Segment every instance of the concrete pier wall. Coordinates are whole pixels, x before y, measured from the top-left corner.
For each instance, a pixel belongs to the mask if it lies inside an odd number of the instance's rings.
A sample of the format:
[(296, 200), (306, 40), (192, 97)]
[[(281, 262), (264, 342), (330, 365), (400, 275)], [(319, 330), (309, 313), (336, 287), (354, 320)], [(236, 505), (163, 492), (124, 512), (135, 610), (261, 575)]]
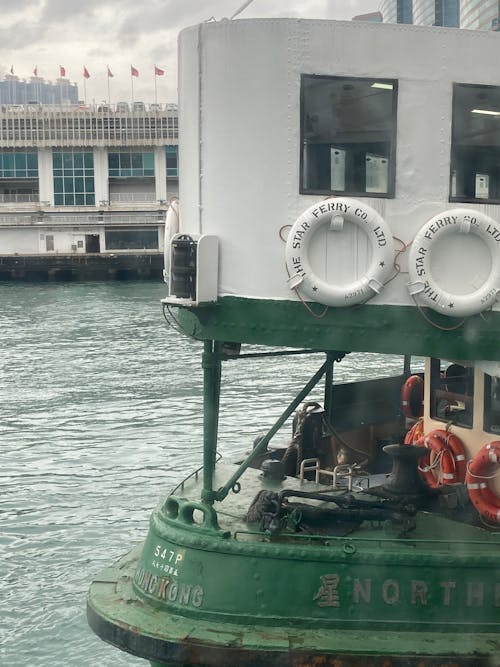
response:
[(45, 255), (0, 255), (0, 281), (31, 281), (35, 282), (66, 281), (134, 280), (155, 280), (162, 281), (163, 254), (158, 252), (134, 254), (101, 254)]

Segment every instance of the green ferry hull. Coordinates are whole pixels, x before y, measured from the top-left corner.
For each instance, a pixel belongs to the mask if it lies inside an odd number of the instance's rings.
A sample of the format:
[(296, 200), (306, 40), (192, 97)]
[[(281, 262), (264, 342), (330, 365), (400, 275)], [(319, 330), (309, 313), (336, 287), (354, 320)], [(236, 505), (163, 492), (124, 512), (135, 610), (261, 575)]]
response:
[(500, 360), (500, 313), (491, 312), (486, 316), (477, 315), (457, 323), (437, 313), (431, 313), (408, 306), (374, 305), (364, 304), (353, 309), (339, 308), (322, 309), (316, 304), (309, 304), (317, 310), (316, 319), (298, 302), (232, 297), (223, 297), (215, 304), (207, 304), (197, 309), (181, 308), (178, 313), (178, 323), (186, 334), (201, 340), (211, 339), (253, 344), (273, 345), (330, 350), (368, 351), (386, 354), (405, 354), (462, 359), (477, 359)]
[[(150, 660), (152, 664), (213, 667), (254, 666), (286, 667), (403, 666), (500, 665), (500, 567), (498, 561), (498, 539), (485, 531), (419, 512), (416, 529), (410, 537), (395, 538), (384, 525), (344, 537), (304, 537), (283, 533), (276, 539), (233, 524), (231, 532), (220, 529), (214, 509), (172, 496), (153, 514), (147, 541), (96, 578), (89, 593), (88, 610), (89, 625), (101, 638), (126, 651)], [(227, 512), (236, 514), (247, 501), (244, 491), (223, 503), (220, 514), (222, 524)], [(194, 518), (201, 507), (206, 510), (198, 521)], [(453, 540), (441, 539), (452, 530)]]
[(275, 626), (222, 622), (206, 621), (172, 612), (167, 614), (162, 609), (145, 606), (143, 601), (134, 591), (131, 583), (140, 553), (136, 550), (99, 575), (92, 586), (87, 612), (88, 621), (93, 631), (104, 640), (120, 649), (149, 660), (154, 665), (170, 665), (218, 667), (317, 667), (397, 667), (407, 666), (420, 667), (449, 667), (461, 665), (497, 667), (500, 663), (500, 647), (497, 633), (476, 633), (466, 636), (457, 633), (419, 632), (388, 630), (354, 630), (323, 628)]

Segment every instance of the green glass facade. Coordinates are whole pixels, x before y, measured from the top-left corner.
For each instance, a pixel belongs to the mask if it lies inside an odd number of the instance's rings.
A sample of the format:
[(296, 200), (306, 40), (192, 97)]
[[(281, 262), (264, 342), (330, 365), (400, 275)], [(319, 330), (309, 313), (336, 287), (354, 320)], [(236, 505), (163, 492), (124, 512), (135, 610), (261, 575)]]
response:
[(0, 178), (38, 178), (38, 158), (36, 152), (22, 152), (4, 151), (0, 153)]
[(127, 152), (121, 151), (108, 154), (108, 163), (109, 177), (137, 177), (154, 176), (154, 152)]
[(95, 206), (94, 158), (92, 152), (72, 151), (55, 151), (53, 155), (54, 202), (56, 206)]
[(167, 177), (178, 177), (178, 145), (167, 145), (166, 148), (166, 171)]

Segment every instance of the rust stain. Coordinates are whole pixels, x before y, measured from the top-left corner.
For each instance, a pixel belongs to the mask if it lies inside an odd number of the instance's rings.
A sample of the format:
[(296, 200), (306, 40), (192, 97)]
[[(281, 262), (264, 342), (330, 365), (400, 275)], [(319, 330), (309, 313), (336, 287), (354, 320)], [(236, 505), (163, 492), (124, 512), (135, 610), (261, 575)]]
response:
[(465, 667), (463, 666), (475, 667), (486, 663), (482, 660), (478, 661), (468, 658), (459, 661), (436, 657), (431, 657), (422, 659), (415, 656), (401, 657), (391, 657), (347, 656), (343, 657), (335, 656), (298, 656), (290, 657), (290, 663), (291, 667), (403, 667)]

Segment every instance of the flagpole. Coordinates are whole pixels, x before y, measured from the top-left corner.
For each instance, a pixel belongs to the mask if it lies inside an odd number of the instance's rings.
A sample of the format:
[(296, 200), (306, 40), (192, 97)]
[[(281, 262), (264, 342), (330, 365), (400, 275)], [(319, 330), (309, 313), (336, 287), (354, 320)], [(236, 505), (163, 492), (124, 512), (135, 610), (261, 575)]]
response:
[(86, 106), (86, 99), (87, 95), (86, 90), (86, 79), (84, 75), (83, 85), (84, 83), (84, 103)]
[(154, 92), (155, 106), (157, 103), (157, 80), (156, 67), (155, 65), (154, 76)]
[(107, 84), (108, 100), (108, 104), (110, 104), (110, 80), (109, 69), (109, 65), (107, 65)]
[(132, 74), (132, 69), (131, 71), (131, 89), (132, 103), (133, 106), (134, 102), (134, 95), (133, 78), (134, 78)]

